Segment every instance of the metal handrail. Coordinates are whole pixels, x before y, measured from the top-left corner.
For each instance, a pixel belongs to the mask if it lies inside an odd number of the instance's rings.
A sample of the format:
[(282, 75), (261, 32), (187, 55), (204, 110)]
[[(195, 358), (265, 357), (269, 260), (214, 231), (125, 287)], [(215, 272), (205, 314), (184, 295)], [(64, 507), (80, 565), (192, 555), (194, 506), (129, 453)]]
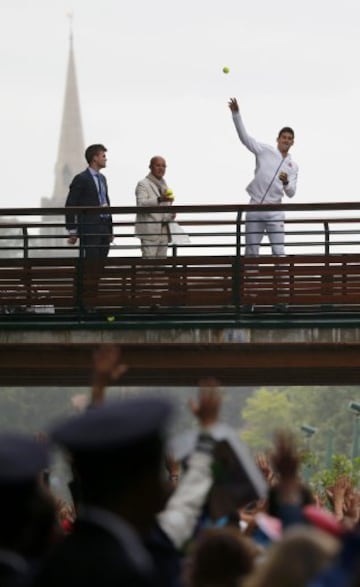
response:
[[(360, 245), (360, 202), (345, 203), (341, 202), (328, 204), (318, 203), (309, 204), (255, 205), (199, 205), (162, 207), (162, 211), (168, 210), (177, 214), (177, 220), (186, 230), (192, 240), (191, 244), (171, 247), (173, 256), (181, 254), (217, 254), (220, 250), (237, 258), (243, 256), (245, 232), (245, 215), (247, 211), (291, 211), (290, 217), (286, 218), (285, 231), (285, 244), (292, 254), (304, 249), (308, 252), (322, 252), (326, 254), (345, 252)], [(2, 208), (0, 212), (0, 256), (67, 256), (82, 252), (79, 248), (71, 248), (66, 241), (67, 233), (65, 227), (64, 208)], [(112, 255), (140, 255), (139, 241), (134, 234), (135, 213), (145, 210), (134, 206), (110, 207), (114, 222), (115, 244), (112, 248)], [(69, 208), (75, 215), (98, 213), (98, 207)], [(265, 252), (269, 251), (269, 245), (265, 238), (263, 244)], [(158, 208), (146, 207), (147, 212), (158, 211)], [(303, 212), (313, 212), (312, 216), (304, 217)], [(352, 213), (351, 217), (347, 217), (346, 213)], [(53, 221), (58, 216), (59, 222)], [(51, 217), (48, 223), (46, 217)], [(358, 230), (354, 225), (359, 224)]]
[[(190, 244), (170, 245), (169, 260), (161, 260), (159, 273), (174, 283), (173, 275), (187, 276), (192, 284), (203, 286), (201, 273), (206, 265), (220, 268), (217, 275), (215, 268), (215, 298), (224, 275), (223, 265), (226, 269), (227, 280), (223, 281), (234, 316), (239, 316), (244, 310), (251, 287), (265, 291), (271, 281), (273, 271), (275, 278), (279, 258), (265, 258), (271, 249), (267, 239), (263, 239), (262, 254), (263, 271), (260, 281), (252, 281), (251, 265), (245, 257), (245, 224), (247, 211), (287, 210), (285, 226), (285, 247), (289, 267), (287, 287), (295, 291), (298, 277), (295, 267), (299, 267), (300, 278), (304, 263), (316, 263), (317, 256), (323, 256), (320, 262), (326, 271), (314, 285), (328, 296), (334, 280), (334, 293), (343, 295), (345, 305), (357, 305), (354, 272), (358, 272), (359, 263), (355, 255), (344, 257), (349, 253), (360, 253), (360, 203), (338, 204), (265, 205), (212, 205), (170, 206), (167, 211), (176, 212), (176, 219), (190, 236)], [(16, 287), (28, 300), (41, 299), (42, 280), (55, 258), (54, 269), (49, 272), (49, 291), (60, 295), (64, 309), (68, 308), (66, 295), (74, 296), (74, 311), (82, 319), (89, 286), (89, 270), (83, 257), (83, 243), (81, 237), (75, 247), (68, 245), (63, 208), (0, 208), (0, 278), (0, 294), (3, 289), (3, 315), (16, 310)], [(122, 267), (130, 266), (129, 275), (124, 282), (125, 292), (129, 279), (137, 296), (141, 291), (141, 273), (151, 267), (152, 260), (138, 260), (141, 254), (139, 239), (134, 235), (135, 215), (145, 209), (133, 207), (110, 207), (113, 216), (115, 241), (109, 257), (118, 257), (113, 266)], [(82, 220), (83, 215), (99, 214), (99, 207), (70, 209), (79, 219), (79, 229), (86, 230), (86, 222)], [(332, 266), (341, 265), (340, 277), (332, 278)], [(72, 277), (66, 283), (67, 269), (71, 265)], [(111, 268), (110, 273), (115, 274), (114, 283), (117, 288), (118, 273)], [(109, 283), (106, 278), (103, 283), (106, 296)], [(199, 273), (193, 280), (192, 267)], [(23, 306), (18, 313), (23, 317), (25, 310)], [(140, 279), (135, 281), (137, 267)], [(345, 299), (347, 283), (349, 298)], [(39, 291), (38, 299), (34, 292), (37, 287)], [(206, 297), (208, 290), (199, 292)], [(147, 212), (159, 210), (148, 207)], [(65, 262), (66, 256), (74, 259)], [(313, 256), (309, 261), (304, 256)], [(175, 285), (171, 291), (177, 293)], [(66, 292), (62, 298), (62, 287)], [(66, 278), (62, 284), (62, 274)], [(136, 283), (140, 284), (137, 292)]]

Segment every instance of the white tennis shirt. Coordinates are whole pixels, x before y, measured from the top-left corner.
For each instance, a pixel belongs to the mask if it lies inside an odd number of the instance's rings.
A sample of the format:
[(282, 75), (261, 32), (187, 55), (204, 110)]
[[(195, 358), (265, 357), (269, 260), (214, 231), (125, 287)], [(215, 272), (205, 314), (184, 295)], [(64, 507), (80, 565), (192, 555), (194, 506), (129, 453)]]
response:
[[(254, 178), (247, 187), (246, 189), (251, 199), (250, 204), (276, 204), (281, 203), (284, 193), (289, 197), (293, 197), (295, 195), (298, 171), (298, 165), (294, 162), (289, 154), (284, 158), (278, 149), (269, 145), (257, 142), (256, 140), (248, 135), (243, 123), (240, 113), (232, 113), (234, 123), (239, 137), (244, 146), (254, 154), (256, 158), (256, 165)], [(282, 171), (288, 173), (288, 183), (285, 187), (278, 176)]]

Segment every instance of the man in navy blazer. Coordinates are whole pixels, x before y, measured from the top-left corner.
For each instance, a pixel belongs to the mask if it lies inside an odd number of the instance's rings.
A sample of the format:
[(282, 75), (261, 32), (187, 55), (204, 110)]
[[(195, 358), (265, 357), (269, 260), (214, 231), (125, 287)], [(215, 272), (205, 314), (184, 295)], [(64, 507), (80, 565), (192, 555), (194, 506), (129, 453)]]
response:
[(88, 164), (88, 168), (74, 177), (71, 183), (65, 207), (98, 207), (96, 211), (88, 211), (77, 214), (69, 210), (66, 211), (66, 227), (69, 233), (68, 244), (75, 244), (80, 237), (80, 254), (85, 257), (95, 259), (104, 258), (108, 255), (110, 244), (113, 240), (112, 225), (112, 217), (108, 210), (110, 204), (106, 179), (100, 170), (106, 167), (107, 158), (106, 154), (107, 150), (101, 143), (88, 146), (85, 152), (85, 157)]
[(73, 530), (65, 539), (57, 544), (41, 566), (32, 587), (161, 587), (170, 584), (162, 581), (150, 552), (143, 541), (166, 497), (163, 475), (163, 456), (166, 426), (172, 413), (172, 405), (166, 400), (148, 396), (110, 401), (55, 425), (50, 432), (51, 440), (64, 448), (71, 454), (73, 467), (78, 477), (80, 493), (80, 506)]

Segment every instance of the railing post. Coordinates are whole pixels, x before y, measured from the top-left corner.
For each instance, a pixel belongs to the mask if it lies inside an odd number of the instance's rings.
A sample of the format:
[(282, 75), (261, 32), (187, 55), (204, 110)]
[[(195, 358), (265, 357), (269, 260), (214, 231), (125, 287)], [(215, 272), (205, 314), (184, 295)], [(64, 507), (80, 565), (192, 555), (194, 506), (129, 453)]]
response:
[[(332, 297), (333, 279), (331, 275), (327, 273), (329, 269), (329, 261), (328, 257), (330, 253), (330, 229), (328, 221), (324, 221), (324, 234), (325, 238), (324, 245), (325, 265), (325, 269), (326, 273), (323, 277), (323, 295)], [(323, 309), (330, 309), (332, 304), (327, 303), (322, 305)]]
[(329, 223), (328, 221), (324, 221), (324, 231), (325, 235), (324, 250), (325, 255), (329, 255), (330, 251), (330, 232)]
[(239, 311), (241, 302), (240, 287), (241, 289), (241, 275), (242, 271), (241, 256), (241, 230), (242, 212), (240, 209), (237, 213), (236, 222), (236, 252), (234, 264), (233, 279), (233, 302), (237, 312)]
[[(24, 277), (24, 285), (26, 292), (27, 303), (26, 304), (27, 307), (31, 305), (30, 301), (32, 297), (31, 278), (31, 274), (28, 272), (30, 271), (29, 267), (24, 264), (25, 268)], [(28, 230), (26, 226), (22, 226), (23, 244), (23, 256), (24, 260), (29, 258), (29, 249), (28, 234)]]
[(22, 228), (23, 240), (23, 258), (28, 258), (29, 256), (29, 251), (28, 232), (27, 227), (23, 226)]

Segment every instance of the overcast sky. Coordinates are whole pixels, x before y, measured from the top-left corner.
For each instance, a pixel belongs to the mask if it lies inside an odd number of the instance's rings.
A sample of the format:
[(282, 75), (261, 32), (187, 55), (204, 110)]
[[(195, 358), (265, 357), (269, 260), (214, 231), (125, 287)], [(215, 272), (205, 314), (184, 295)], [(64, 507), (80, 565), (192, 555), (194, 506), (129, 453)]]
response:
[[(297, 203), (359, 200), (358, 174), (360, 157), (358, 144), (360, 92), (359, 71), (360, 39), (359, 30), (359, 0), (303, 0), (297, 3), (286, 0), (180, 0), (96, 0), (2, 0), (0, 34), (2, 173), (0, 207), (39, 206), (41, 197), (52, 195), (64, 93), (69, 44), (69, 22), (65, 14), (73, 12), (74, 48), (85, 139), (85, 143), (102, 142), (108, 147), (108, 167), (106, 171), (113, 205), (134, 205), (134, 184), (147, 173), (148, 159), (155, 154), (163, 155), (168, 161), (167, 180), (179, 204), (214, 203), (247, 203), (245, 188), (253, 175), (254, 157), (239, 143), (226, 103), (230, 96), (237, 96), (248, 132), (260, 141), (273, 144), (280, 126), (289, 125), (295, 128), (296, 140), (292, 153), (300, 168)], [(224, 65), (231, 69), (228, 75), (221, 73)]]

